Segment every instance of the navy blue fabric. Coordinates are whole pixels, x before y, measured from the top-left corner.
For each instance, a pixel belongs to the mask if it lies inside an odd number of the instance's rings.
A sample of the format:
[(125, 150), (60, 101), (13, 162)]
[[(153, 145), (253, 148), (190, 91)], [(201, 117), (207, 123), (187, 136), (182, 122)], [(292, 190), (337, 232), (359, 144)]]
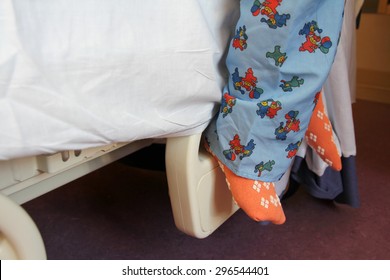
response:
[(317, 198), (334, 200), (336, 202), (349, 205), (353, 207), (359, 207), (360, 201), (357, 178), (355, 157), (353, 156), (346, 158), (342, 156), (342, 165), (343, 167), (341, 171), (336, 171), (328, 167), (322, 176), (319, 176), (310, 170), (304, 158), (297, 156), (292, 167), (291, 178), (299, 183), (312, 195)]

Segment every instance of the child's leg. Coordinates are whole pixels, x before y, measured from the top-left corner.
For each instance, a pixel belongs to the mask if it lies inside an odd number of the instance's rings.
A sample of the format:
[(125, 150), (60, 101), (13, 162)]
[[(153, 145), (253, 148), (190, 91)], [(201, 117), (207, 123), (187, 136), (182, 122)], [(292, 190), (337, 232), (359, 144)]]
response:
[[(264, 1), (242, 0), (240, 5), (241, 15), (237, 24), (236, 33), (231, 44), (226, 64), (230, 74), (229, 82), (225, 89), (220, 112), (205, 134), (210, 149), (220, 162), (229, 182), (232, 193), (239, 206), (255, 220), (268, 220), (278, 224), (284, 222), (284, 215), (274, 188), (274, 182), (278, 181), (290, 166), (308, 127), (313, 110), (313, 102), (327, 77), (334, 58), (341, 27), (344, 2), (331, 0), (316, 1), (308, 0), (291, 1), (271, 0)], [(275, 206), (276, 211), (269, 211), (270, 204)]]
[(229, 188), (235, 201), (241, 209), (243, 209), (245, 213), (255, 221), (269, 221), (275, 224), (283, 224), (286, 220), (275, 186), (274, 182), (263, 182), (259, 180), (253, 180), (238, 176), (232, 172), (229, 168), (224, 165), (215, 157), (226, 177), (226, 181)]

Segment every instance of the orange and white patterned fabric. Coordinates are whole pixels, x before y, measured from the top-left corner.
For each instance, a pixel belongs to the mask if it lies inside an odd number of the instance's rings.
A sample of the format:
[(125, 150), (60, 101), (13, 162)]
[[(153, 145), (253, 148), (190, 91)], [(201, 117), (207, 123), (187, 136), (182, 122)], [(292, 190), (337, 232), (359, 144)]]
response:
[(332, 168), (338, 171), (342, 169), (341, 156), (337, 148), (333, 135), (333, 130), (332, 125), (327, 115), (326, 108), (325, 108), (322, 95), (322, 91), (318, 96), (317, 102), (310, 120), (308, 128), (305, 134), (305, 139), (308, 144), (321, 158), (324, 161)]
[(217, 159), (220, 166), (226, 177), (226, 181), (232, 194), (235, 203), (251, 218), (256, 221), (268, 221), (277, 224), (283, 224), (286, 220), (286, 219), (279, 197), (276, 192), (275, 185), (273, 182), (264, 182), (245, 178), (235, 175), (229, 168), (225, 166)]

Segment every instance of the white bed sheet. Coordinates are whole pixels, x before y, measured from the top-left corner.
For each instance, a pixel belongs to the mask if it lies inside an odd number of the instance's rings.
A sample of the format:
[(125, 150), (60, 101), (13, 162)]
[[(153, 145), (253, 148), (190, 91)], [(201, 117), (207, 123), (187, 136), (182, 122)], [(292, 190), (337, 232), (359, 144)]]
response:
[(221, 88), (225, 77), (221, 61), (235, 20), (239, 0), (109, 0), (42, 0), (38, 1), (0, 0), (0, 160), (61, 151), (82, 149), (114, 142), (125, 142), (147, 138), (155, 138), (194, 134), (203, 131), (212, 117), (221, 96)]

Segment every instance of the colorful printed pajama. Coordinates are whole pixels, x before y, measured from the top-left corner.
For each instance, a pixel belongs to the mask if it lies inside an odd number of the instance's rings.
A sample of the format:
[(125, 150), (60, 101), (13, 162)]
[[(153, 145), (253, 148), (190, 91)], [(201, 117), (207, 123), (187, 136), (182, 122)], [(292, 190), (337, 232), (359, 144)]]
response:
[(229, 73), (229, 80), (224, 89), (220, 111), (205, 133), (205, 139), (214, 155), (236, 175), (253, 180), (259, 180), (263, 182), (277, 182), (290, 167), (307, 129), (314, 108), (335, 56), (342, 23), (344, 1), (340, 0), (264, 0), (241, 0), (240, 5), (240, 17), (236, 26), (236, 33), (231, 42), (226, 62)]
[(340, 170), (341, 166), (340, 155), (334, 141), (333, 130), (324, 106), (321, 90), (330, 70), (336, 53), (343, 17), (344, 1), (316, 0), (283, 1), (279, 0), (241, 0), (240, 5), (240, 16), (236, 28), (236, 33), (231, 42), (226, 62), (229, 75), (228, 83), (224, 89), (220, 111), (205, 133), (205, 139), (208, 149), (218, 160), (234, 199), (249, 217), (257, 221), (269, 221), (275, 224), (283, 224), (286, 219), (279, 200), (281, 183), (285, 183), (294, 159), (303, 140), (331, 167)]

